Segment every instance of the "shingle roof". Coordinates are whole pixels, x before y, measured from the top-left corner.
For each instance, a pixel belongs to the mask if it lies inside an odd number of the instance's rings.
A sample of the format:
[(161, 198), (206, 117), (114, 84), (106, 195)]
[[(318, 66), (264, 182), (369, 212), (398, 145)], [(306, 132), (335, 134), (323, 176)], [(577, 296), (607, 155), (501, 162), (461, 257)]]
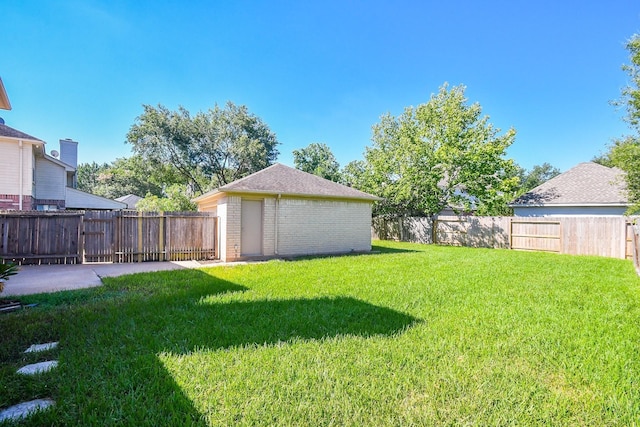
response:
[(139, 201), (142, 200), (142, 197), (132, 194), (127, 194), (129, 195), (122, 196), (115, 199), (113, 200), (120, 202), (121, 202), (126, 204), (128, 208), (134, 209)]
[(260, 171), (228, 184), (194, 199), (197, 202), (215, 194), (225, 192), (271, 194), (292, 195), (314, 197), (320, 197), (350, 199), (379, 200), (379, 198), (347, 186), (277, 163)]
[(7, 137), (11, 138), (29, 140), (33, 141), (44, 142), (39, 139), (20, 131), (10, 127), (4, 124), (0, 124), (0, 137)]
[(582, 163), (540, 185), (516, 199), (510, 206), (571, 205), (614, 205), (625, 206), (629, 204), (626, 194), (626, 187), (623, 171), (617, 168), (611, 168), (592, 162)]

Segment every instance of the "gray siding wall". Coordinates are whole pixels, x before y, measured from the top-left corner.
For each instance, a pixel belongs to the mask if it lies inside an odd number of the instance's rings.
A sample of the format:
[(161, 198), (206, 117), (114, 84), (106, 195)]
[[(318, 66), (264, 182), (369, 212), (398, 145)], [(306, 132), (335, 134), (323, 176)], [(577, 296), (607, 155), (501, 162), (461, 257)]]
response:
[(36, 186), (35, 184), (36, 193), (35, 197), (38, 199), (57, 200), (65, 200), (66, 190), (66, 172), (64, 167), (42, 158), (36, 158)]

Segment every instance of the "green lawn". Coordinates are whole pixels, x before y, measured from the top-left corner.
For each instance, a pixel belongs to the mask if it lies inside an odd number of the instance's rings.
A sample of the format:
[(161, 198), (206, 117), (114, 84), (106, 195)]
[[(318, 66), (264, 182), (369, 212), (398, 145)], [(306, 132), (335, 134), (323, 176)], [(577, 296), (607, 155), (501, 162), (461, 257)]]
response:
[[(32, 417), (26, 425), (287, 425), (332, 426), (431, 425), (638, 425), (640, 418), (640, 282), (630, 261), (523, 252), (376, 242), (378, 254), (272, 262), (234, 267), (141, 274), (106, 280), (103, 288), (25, 297), (24, 302), (40, 302), (37, 308), (0, 316), (0, 408), (38, 397), (54, 397), (56, 408)], [(20, 377), (14, 371), (22, 365), (50, 357), (21, 354), (31, 343), (60, 340), (60, 348), (52, 353), (60, 362), (59, 368), (36, 379)]]

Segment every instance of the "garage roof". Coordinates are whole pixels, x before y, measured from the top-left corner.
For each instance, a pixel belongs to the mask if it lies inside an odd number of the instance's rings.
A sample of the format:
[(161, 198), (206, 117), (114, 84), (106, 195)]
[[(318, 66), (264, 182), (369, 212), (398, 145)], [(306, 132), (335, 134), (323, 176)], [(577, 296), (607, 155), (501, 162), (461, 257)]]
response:
[(355, 199), (375, 201), (381, 198), (349, 187), (281, 164), (277, 163), (262, 170), (204, 194), (193, 200), (198, 202), (220, 193), (247, 193), (313, 197), (320, 197), (346, 199)]

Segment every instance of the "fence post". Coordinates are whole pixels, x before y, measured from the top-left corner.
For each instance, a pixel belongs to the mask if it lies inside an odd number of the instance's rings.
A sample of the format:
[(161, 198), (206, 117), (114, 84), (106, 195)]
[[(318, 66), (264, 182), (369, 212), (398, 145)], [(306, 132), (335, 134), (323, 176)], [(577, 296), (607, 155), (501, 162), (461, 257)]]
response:
[(143, 220), (142, 216), (143, 212), (139, 211), (141, 212), (138, 212), (138, 217), (137, 222), (138, 228), (137, 232), (138, 240), (137, 250), (138, 254), (138, 262), (142, 262), (143, 260), (143, 229), (142, 231), (143, 225)]
[(84, 239), (85, 235), (84, 224), (84, 216), (87, 212), (83, 212), (79, 219), (78, 232), (78, 255), (77, 262), (82, 265), (85, 261), (84, 259), (85, 251), (85, 244)]
[(166, 261), (166, 256), (164, 244), (164, 224), (166, 217), (164, 212), (159, 212), (159, 239), (158, 248), (160, 252), (159, 255), (159, 260), (162, 261)]
[(432, 244), (437, 244), (437, 233), (438, 221), (436, 217), (432, 217), (432, 231), (431, 229), (432, 235)]
[(639, 244), (638, 231), (637, 227), (640, 227), (635, 223), (632, 227), (632, 234), (633, 256), (633, 261), (636, 272), (640, 277), (640, 249), (638, 246)]

